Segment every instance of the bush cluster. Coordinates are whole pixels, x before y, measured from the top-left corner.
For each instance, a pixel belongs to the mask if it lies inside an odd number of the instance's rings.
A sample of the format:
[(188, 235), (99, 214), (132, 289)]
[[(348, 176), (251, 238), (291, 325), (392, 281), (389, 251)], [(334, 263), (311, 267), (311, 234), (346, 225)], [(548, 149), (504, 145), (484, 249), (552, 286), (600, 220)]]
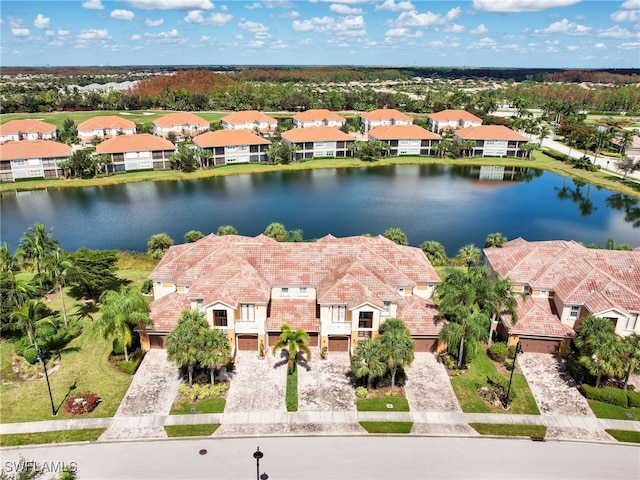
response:
[(67, 399), (64, 404), (65, 412), (70, 415), (79, 415), (92, 412), (97, 406), (101, 400), (97, 394), (88, 391), (81, 394), (77, 394), (68, 398)]
[(501, 363), (505, 361), (508, 353), (508, 348), (505, 342), (494, 342), (491, 346), (487, 352), (490, 358), (495, 361)]
[(357, 387), (355, 391), (355, 394), (357, 398), (366, 398), (368, 394), (368, 391), (366, 387), (360, 386), (361, 387)]
[(196, 384), (189, 386), (185, 384), (181, 384), (178, 389), (179, 393), (186, 397), (191, 403), (201, 400), (204, 400), (210, 398), (217, 398), (222, 396), (228, 388), (228, 383), (220, 383), (216, 384), (208, 384), (204, 385)]
[(624, 408), (631, 406), (640, 405), (640, 393), (620, 389), (613, 387), (603, 387), (597, 388), (583, 383), (580, 388), (583, 395), (588, 399), (604, 402)]

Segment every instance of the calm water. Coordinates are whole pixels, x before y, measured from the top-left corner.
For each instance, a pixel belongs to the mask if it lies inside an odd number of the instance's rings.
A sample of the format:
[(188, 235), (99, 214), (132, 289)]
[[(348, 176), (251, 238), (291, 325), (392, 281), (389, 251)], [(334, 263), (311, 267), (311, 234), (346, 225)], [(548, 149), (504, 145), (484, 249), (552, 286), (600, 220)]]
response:
[(503, 173), (477, 167), (397, 166), (357, 169), (334, 169), (247, 175), (172, 182), (140, 183), (77, 189), (61, 189), (4, 195), (1, 204), (1, 238), (14, 249), (25, 231), (34, 223), (41, 222), (50, 227), (63, 248), (73, 250), (83, 246), (102, 249), (111, 248), (144, 251), (149, 236), (165, 231), (178, 243), (182, 243), (184, 232), (197, 229), (206, 234), (216, 231), (219, 225), (233, 224), (241, 234), (252, 236), (260, 234), (271, 221), (281, 222), (289, 229), (303, 229), (305, 238), (316, 238), (330, 233), (336, 236), (381, 233), (389, 227), (399, 227), (406, 232), (412, 245), (418, 245), (425, 240), (436, 240), (445, 245), (448, 254), (453, 256), (460, 247), (472, 242), (481, 247), (488, 233), (499, 231), (511, 239), (520, 236), (529, 240), (572, 239), (582, 242), (604, 244), (610, 236), (620, 243), (640, 246), (640, 202), (636, 199), (572, 181), (547, 172), (531, 170)]

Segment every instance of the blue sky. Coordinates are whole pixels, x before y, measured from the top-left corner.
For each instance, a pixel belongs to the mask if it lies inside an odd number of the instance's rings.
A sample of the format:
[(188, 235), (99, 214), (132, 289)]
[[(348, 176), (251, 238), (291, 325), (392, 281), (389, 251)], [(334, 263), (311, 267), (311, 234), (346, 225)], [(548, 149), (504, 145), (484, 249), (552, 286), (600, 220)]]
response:
[(230, 1), (198, 0), (161, 0), (7, 1), (0, 2), (1, 34), (0, 61), (2, 66), (118, 65), (158, 65), (162, 64), (243, 65), (247, 64), (441, 66), (591, 68), (640, 68), (640, 0), (472, 0), (312, 0), (303, 2), (284, 0)]

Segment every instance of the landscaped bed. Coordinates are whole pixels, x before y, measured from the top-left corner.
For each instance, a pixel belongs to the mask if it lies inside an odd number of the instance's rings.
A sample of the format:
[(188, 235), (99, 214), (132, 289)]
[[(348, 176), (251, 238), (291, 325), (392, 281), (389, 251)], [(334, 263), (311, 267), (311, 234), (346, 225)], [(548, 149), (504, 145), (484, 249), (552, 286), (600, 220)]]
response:
[(192, 387), (182, 384), (179, 389), (179, 393), (170, 410), (170, 415), (179, 415), (195, 413), (197, 414), (218, 413), (223, 413), (225, 407), (226, 401), (225, 395), (228, 390), (228, 382), (220, 382), (214, 385), (204, 385), (194, 384)]

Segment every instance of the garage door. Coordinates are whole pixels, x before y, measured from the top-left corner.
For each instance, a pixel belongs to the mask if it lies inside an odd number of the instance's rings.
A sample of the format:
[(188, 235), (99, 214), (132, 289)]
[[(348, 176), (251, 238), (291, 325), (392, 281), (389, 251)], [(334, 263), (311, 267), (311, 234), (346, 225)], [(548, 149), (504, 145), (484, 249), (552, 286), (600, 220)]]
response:
[(258, 351), (258, 336), (238, 336), (238, 350), (247, 350)]
[(309, 346), (315, 347), (319, 346), (319, 334), (316, 332), (309, 332), (309, 336), (310, 338), (309, 342)]
[(349, 351), (349, 337), (329, 337), (329, 351), (337, 352), (338, 351)]
[(166, 336), (162, 335), (150, 335), (149, 338), (150, 348), (153, 349), (162, 349), (166, 348)]
[(557, 353), (560, 345), (560, 341), (553, 339), (527, 339), (521, 337), (520, 340), (523, 351), (529, 353), (545, 353), (552, 354)]
[(280, 332), (269, 332), (268, 335), (268, 345), (269, 347), (273, 347), (277, 342), (278, 341), (280, 336)]
[(437, 346), (437, 339), (431, 338), (416, 338), (414, 339), (416, 347), (415, 350), (417, 352), (432, 352), (436, 350)]

